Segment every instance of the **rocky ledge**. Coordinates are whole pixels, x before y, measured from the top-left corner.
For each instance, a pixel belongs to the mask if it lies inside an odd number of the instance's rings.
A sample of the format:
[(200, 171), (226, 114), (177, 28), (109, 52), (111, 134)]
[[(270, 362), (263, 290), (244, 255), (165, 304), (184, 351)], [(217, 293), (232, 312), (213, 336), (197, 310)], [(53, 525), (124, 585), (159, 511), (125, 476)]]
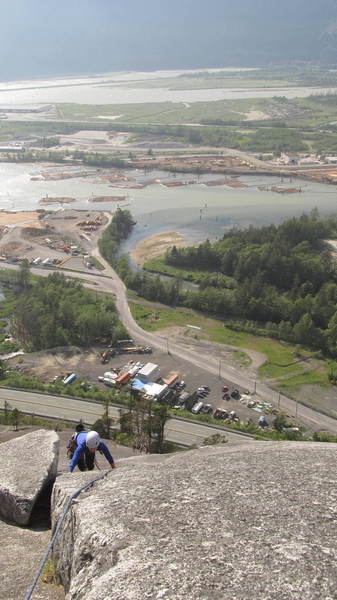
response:
[(0, 518), (21, 525), (26, 525), (29, 521), (35, 503), (39, 495), (47, 484), (55, 480), (57, 468), (59, 439), (56, 432), (39, 430), (1, 444), (0, 445)]
[[(70, 510), (55, 549), (55, 554), (62, 579), (67, 591), (67, 600), (212, 600), (260, 598), (260, 600), (331, 599), (335, 597), (337, 582), (336, 558), (337, 516), (337, 481), (336, 464), (337, 448), (336, 444), (281, 442), (252, 442), (249, 446), (229, 447), (210, 447), (161, 458), (161, 462), (141, 459), (126, 461), (78, 497)], [(59, 476), (54, 487), (52, 508), (55, 520), (72, 492), (88, 481), (94, 474), (76, 473)]]

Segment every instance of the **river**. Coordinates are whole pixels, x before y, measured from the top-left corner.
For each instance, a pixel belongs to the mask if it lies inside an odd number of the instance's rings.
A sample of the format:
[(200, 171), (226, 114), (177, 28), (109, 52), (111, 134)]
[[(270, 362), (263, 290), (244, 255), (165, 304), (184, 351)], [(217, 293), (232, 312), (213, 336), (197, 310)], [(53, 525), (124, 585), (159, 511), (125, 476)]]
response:
[[(316, 94), (336, 93), (337, 87), (290, 87), (238, 88), (193, 89), (179, 90), (164, 88), (138, 87), (142, 81), (175, 77), (187, 71), (160, 71), (149, 73), (136, 72), (124, 73), (112, 73), (94, 76), (57, 78), (42, 80), (7, 82), (0, 83), (0, 107), (19, 107), (39, 105), (49, 103), (65, 103), (96, 104), (100, 105), (112, 104), (148, 103), (167, 102), (206, 102), (230, 99), (265, 98), (276, 96), (283, 96), (288, 98), (305, 97)], [(230, 69), (234, 71), (241, 69)]]

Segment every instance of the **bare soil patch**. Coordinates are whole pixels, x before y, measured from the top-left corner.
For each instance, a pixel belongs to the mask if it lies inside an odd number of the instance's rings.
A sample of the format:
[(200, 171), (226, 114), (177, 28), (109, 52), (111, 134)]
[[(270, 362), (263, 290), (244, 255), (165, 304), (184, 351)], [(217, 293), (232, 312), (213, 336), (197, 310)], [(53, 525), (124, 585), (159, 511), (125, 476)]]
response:
[(258, 110), (250, 110), (250, 111), (246, 113), (246, 121), (259, 120), (267, 120), (271, 119), (271, 116), (268, 114)]
[(92, 348), (84, 350), (76, 347), (70, 347), (65, 349), (57, 348), (50, 350), (30, 353), (10, 359), (8, 362), (12, 367), (16, 367), (19, 371), (30, 375), (39, 376), (49, 382), (56, 375), (60, 377), (70, 372), (75, 372), (78, 377), (82, 377), (97, 381), (98, 375), (101, 375), (104, 368), (101, 364), (100, 357), (101, 348)]
[(0, 210), (0, 226), (4, 226), (8, 225), (19, 224), (23, 226), (27, 224), (28, 222), (31, 227), (33, 221), (35, 226), (41, 226), (38, 219), (40, 214), (36, 211), (27, 211), (9, 212)]

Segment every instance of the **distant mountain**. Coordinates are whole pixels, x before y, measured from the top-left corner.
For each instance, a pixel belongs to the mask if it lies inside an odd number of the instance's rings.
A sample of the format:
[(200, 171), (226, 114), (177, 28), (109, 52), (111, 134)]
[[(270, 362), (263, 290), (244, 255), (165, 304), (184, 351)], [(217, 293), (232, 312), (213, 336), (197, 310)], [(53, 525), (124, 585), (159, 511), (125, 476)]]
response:
[(42, 1), (13, 0), (6, 4), (6, 13), (0, 25), (0, 47), (1, 53), (0, 80), (119, 70), (148, 70), (178, 68), (200, 68), (231, 65), (255, 65), (296, 60), (312, 60), (337, 64), (337, 0), (235, 0), (142, 0), (129, 0), (125, 3), (120, 0), (60, 0), (56, 3)]

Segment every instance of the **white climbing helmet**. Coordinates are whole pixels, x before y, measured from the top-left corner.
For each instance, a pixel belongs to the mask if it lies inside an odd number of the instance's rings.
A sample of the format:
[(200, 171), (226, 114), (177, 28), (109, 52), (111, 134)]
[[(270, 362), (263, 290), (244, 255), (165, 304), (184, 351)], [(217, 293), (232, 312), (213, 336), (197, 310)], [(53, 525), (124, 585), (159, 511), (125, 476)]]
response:
[(98, 447), (100, 442), (100, 438), (98, 433), (94, 431), (89, 431), (86, 438), (86, 444), (90, 449), (94, 449)]

